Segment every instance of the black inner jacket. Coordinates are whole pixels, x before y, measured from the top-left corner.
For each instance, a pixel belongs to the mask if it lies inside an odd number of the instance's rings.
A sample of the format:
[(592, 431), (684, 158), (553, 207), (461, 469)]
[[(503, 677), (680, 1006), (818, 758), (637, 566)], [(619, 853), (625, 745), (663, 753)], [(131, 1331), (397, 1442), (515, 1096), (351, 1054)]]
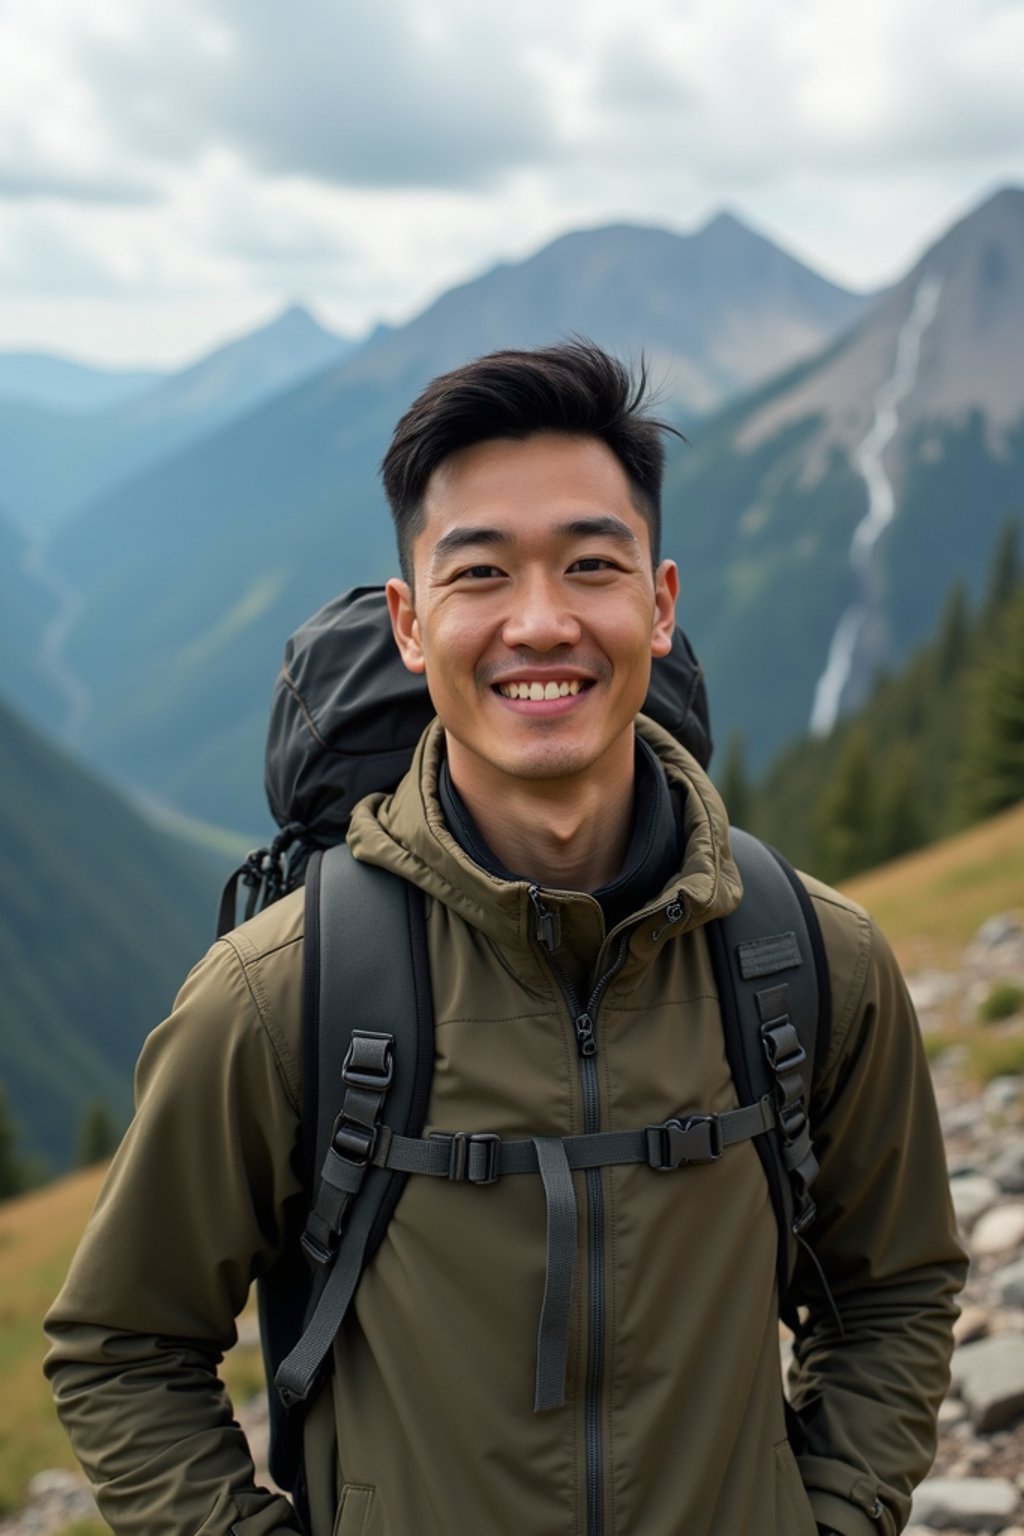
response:
[[(637, 736), (635, 747), (635, 767), (633, 820), (629, 843), (621, 872), (592, 894), (601, 906), (608, 931), (665, 887), (679, 868), (681, 837), (672, 795), (662, 765), (652, 748)], [(438, 783), (439, 800), (448, 828), (466, 854), (487, 873), (504, 880), (534, 882), (529, 872), (514, 872), (506, 868), (488, 846), (452, 781), (447, 758), (442, 762)]]

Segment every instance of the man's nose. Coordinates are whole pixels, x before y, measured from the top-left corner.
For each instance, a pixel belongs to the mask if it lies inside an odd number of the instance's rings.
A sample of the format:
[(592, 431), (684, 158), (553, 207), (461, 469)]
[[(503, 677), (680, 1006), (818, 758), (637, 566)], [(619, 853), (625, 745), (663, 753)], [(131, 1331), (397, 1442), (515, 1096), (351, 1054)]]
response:
[(581, 635), (581, 626), (560, 583), (545, 577), (538, 577), (517, 585), (513, 596), (512, 609), (503, 627), (502, 636), (506, 646), (545, 651), (561, 646), (577, 644)]

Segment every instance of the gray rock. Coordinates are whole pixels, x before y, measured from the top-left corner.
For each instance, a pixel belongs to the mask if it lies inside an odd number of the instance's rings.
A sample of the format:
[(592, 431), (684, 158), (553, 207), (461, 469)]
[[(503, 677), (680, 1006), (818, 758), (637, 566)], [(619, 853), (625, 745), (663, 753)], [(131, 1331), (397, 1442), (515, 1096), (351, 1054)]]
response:
[(1004, 1528), (1020, 1508), (1020, 1494), (1012, 1482), (1001, 1478), (937, 1478), (925, 1480), (916, 1491), (912, 1505), (913, 1519), (938, 1531), (951, 1530), (970, 1532)]
[(957, 975), (944, 972), (930, 971), (917, 974), (907, 980), (908, 989), (916, 1012), (921, 1015), (937, 1007), (954, 995), (961, 984)]
[(1019, 1103), (1024, 1095), (1024, 1077), (1017, 1075), (1003, 1075), (993, 1079), (987, 1084), (982, 1097), (985, 1110), (988, 1115), (999, 1118)]
[(1024, 1137), (1017, 1137), (1008, 1141), (988, 1164), (986, 1171), (1004, 1193), (1024, 1193)]
[(976, 934), (972, 943), (986, 949), (996, 948), (1024, 937), (1024, 930), (1019, 917), (1014, 911), (993, 915), (983, 923)]
[(954, 1390), (966, 1405), (975, 1429), (984, 1433), (1000, 1429), (1024, 1409), (1024, 1333), (1001, 1333), (964, 1346), (953, 1353), (952, 1376)]
[(977, 1221), (973, 1228), (971, 1236), (971, 1248), (976, 1255), (997, 1255), (1021, 1249), (1024, 1245), (1024, 1201), (1002, 1204), (986, 1211)]
[(953, 1204), (958, 1223), (962, 1230), (968, 1231), (982, 1215), (992, 1207), (999, 1198), (999, 1188), (994, 1179), (982, 1174), (965, 1174), (949, 1180)]
[(991, 1277), (991, 1284), (998, 1299), (1002, 1305), (1024, 1308), (1024, 1258), (1000, 1269)]
[[(946, 1136), (956, 1136), (975, 1131), (986, 1118), (983, 1104), (977, 1100), (969, 1100), (952, 1107), (941, 1115), (942, 1130)], [(950, 1057), (960, 1047), (951, 1047), (945, 1056)]]

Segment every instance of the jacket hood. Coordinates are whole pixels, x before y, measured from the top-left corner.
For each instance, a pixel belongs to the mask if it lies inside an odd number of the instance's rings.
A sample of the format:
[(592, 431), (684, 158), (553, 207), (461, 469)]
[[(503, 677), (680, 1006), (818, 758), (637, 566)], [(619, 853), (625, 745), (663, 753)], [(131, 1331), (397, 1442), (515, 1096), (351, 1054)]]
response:
[[(367, 796), (354, 810), (348, 841), (354, 857), (392, 870), (458, 913), (464, 920), (497, 942), (529, 948), (533, 910), (528, 882), (499, 879), (473, 863), (447, 827), (437, 794), (438, 775), (444, 751), (444, 730), (435, 719), (420, 738), (409, 773), (393, 793)], [(716, 790), (695, 759), (659, 726), (642, 715), (637, 717), (637, 731), (657, 753), (682, 809), (683, 854), (678, 875), (641, 910), (651, 919), (635, 925), (630, 948), (636, 958), (648, 955), (669, 936), (695, 928), (736, 908), (742, 893), (740, 877), (730, 851), (726, 810)], [(544, 889), (546, 904), (595, 903), (587, 894)]]

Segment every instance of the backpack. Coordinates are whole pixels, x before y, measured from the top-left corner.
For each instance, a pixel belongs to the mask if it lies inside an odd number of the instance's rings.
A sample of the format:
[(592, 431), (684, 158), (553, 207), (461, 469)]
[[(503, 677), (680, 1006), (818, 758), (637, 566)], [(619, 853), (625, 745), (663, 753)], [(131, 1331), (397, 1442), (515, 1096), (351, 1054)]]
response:
[[(817, 1170), (806, 1112), (814, 1063), (827, 1055), (830, 1019), (827, 963), (820, 929), (805, 887), (783, 857), (748, 834), (731, 829), (731, 847), (743, 878), (744, 898), (736, 912), (705, 927), (720, 1003), (726, 1052), (741, 1107), (718, 1115), (693, 1115), (630, 1131), (513, 1142), (486, 1131), (422, 1138), (434, 1067), (433, 1021), (422, 895), (392, 873), (354, 861), (343, 840), (353, 807), (367, 792), (395, 788), (433, 711), (424, 680), (406, 671), (394, 646), (382, 588), (363, 587), (332, 600), (290, 638), (275, 689), (266, 757), (266, 790), (280, 832), (269, 848), (254, 851), (227, 882), (217, 932), (233, 927), (239, 883), (247, 888), (245, 917), (304, 882), (302, 1174), (308, 1198), (277, 1264), (258, 1284), (261, 1334), (270, 1395), (270, 1470), (303, 1515), (302, 1425), (336, 1335), (409, 1175), (424, 1175), (488, 1185), (509, 1174), (532, 1173), (543, 1179), (548, 1211), (548, 1272), (539, 1331), (535, 1409), (557, 1406), (564, 1388), (564, 1349), (576, 1245), (571, 1169), (641, 1161), (662, 1172), (716, 1159), (728, 1144), (752, 1138), (761, 1159), (779, 1227), (777, 1277), (784, 1318), (795, 1256), (816, 1211), (810, 1191)], [(703, 675), (686, 637), (677, 629), (669, 656), (655, 659), (644, 712), (663, 725), (706, 767), (712, 748)], [(407, 942), (389, 940), (387, 966), (380, 965), (380, 934), (407, 935)], [(330, 1027), (338, 1015), (358, 1021), (351, 1030)], [(341, 932), (346, 943), (325, 943), (325, 935)]]

